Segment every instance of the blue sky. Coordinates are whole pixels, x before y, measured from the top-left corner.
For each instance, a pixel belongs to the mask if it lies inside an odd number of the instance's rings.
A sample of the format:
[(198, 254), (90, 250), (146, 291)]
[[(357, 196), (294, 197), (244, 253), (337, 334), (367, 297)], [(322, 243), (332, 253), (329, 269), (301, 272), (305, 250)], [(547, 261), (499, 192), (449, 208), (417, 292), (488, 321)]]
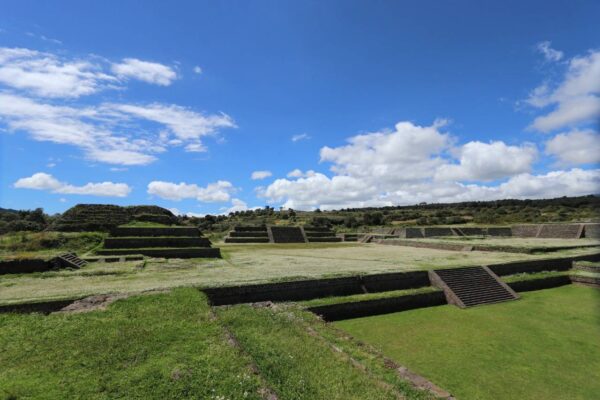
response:
[(600, 3), (592, 1), (460, 1), (362, 2), (354, 1), (124, 2), (33, 1), (2, 1), (0, 18), (0, 206), (12, 208), (44, 207), (48, 212), (60, 212), (77, 203), (156, 204), (184, 213), (213, 214), (267, 205), (302, 209), (350, 207), (507, 198), (537, 198), (600, 192), (600, 29), (597, 22)]

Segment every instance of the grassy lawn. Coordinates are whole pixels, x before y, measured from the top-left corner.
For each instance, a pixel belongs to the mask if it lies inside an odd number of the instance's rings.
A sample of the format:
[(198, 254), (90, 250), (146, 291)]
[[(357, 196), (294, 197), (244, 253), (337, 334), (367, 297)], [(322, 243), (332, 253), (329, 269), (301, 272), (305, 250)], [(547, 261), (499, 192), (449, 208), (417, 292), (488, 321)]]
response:
[(222, 327), (210, 318), (206, 299), (198, 290), (181, 288), (170, 293), (132, 297), (112, 304), (107, 311), (97, 311), (83, 314), (21, 315), (0, 313), (0, 399), (34, 398), (39, 399), (176, 399), (184, 398), (205, 399), (258, 399), (258, 381), (248, 368), (249, 359), (239, 355), (226, 341)]
[(545, 255), (511, 254), (492, 252), (463, 252), (368, 244), (335, 244), (318, 243), (314, 244), (272, 245), (222, 245), (223, 259), (148, 259), (144, 268), (118, 267), (114, 264), (91, 263), (80, 270), (17, 275), (0, 275), (0, 304), (4, 304), (62, 298), (70, 298), (102, 293), (137, 291), (188, 286), (206, 287), (299, 279), (420, 270), (500, 263), (519, 260), (529, 260), (595, 253), (595, 249), (568, 250)]
[[(389, 379), (375, 367), (369, 369), (369, 374), (351, 364), (348, 358), (332, 349), (329, 340), (322, 336), (311, 334), (308, 329), (310, 317), (303, 317), (301, 312), (285, 306), (275, 306), (275, 308), (258, 308), (247, 305), (233, 306), (217, 310), (218, 316), (238, 340), (241, 346), (253, 359), (269, 387), (273, 388), (281, 399), (321, 399), (325, 400), (374, 399), (396, 399), (399, 394), (408, 399), (421, 399), (428, 398), (427, 394), (410, 388), (405, 381)], [(361, 356), (352, 354), (356, 359)]]
[(600, 368), (600, 290), (570, 285), (559, 288), (521, 294), (522, 300), (462, 310), (450, 305), (337, 322), (336, 325), (362, 340), (375, 346), (400, 363), (432, 380), (461, 399), (588, 399), (597, 398), (600, 388), (597, 372)]

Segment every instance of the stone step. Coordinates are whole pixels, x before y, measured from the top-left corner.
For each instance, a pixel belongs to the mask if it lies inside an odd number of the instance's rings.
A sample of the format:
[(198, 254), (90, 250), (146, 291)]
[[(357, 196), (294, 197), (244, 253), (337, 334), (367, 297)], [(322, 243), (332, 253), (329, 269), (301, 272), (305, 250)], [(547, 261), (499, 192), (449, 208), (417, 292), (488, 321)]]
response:
[(501, 282), (497, 276), (492, 271), (485, 267), (470, 267), (466, 268), (449, 269), (430, 271), (430, 279), (434, 285), (443, 289), (449, 303), (454, 304), (460, 307), (469, 307), (484, 304), (488, 304), (503, 301), (514, 300), (518, 298), (517, 294), (505, 284)]

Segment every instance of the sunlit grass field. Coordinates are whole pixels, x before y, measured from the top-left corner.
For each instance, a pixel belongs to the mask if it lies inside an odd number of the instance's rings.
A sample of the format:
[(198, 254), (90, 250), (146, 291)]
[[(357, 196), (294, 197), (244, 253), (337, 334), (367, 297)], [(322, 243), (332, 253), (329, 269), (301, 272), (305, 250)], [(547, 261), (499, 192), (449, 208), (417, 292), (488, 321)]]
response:
[(454, 306), (449, 305), (337, 322), (336, 325), (361, 340), (373, 345), (397, 361), (448, 390), (460, 399), (544, 399), (594, 399), (600, 392), (600, 380), (596, 379), (600, 367), (600, 290), (570, 285), (559, 288), (523, 293), (520, 300), (462, 310)]

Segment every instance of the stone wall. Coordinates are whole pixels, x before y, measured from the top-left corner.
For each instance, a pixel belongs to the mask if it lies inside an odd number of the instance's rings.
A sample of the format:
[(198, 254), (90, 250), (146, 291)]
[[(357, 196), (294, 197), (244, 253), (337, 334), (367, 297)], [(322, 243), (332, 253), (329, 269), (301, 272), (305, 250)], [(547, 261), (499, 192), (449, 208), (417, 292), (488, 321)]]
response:
[(204, 248), (185, 248), (163, 249), (158, 248), (156, 249), (117, 249), (101, 249), (97, 251), (97, 254), (102, 255), (116, 255), (139, 254), (151, 257), (178, 258), (221, 258), (220, 248), (202, 247)]
[(132, 238), (128, 237), (109, 237), (104, 239), (104, 248), (109, 249), (132, 249), (158, 247), (176, 247), (180, 248), (189, 247), (210, 247), (210, 242), (207, 238), (201, 237), (136, 237)]
[(306, 239), (301, 228), (299, 227), (285, 227), (273, 226), (268, 228), (271, 232), (273, 239), (273, 243), (305, 243)]
[(580, 237), (582, 232), (582, 228), (581, 224), (542, 224), (537, 237), (540, 238), (557, 238), (572, 239), (576, 239)]
[(519, 237), (529, 237), (533, 238), (537, 237), (538, 232), (541, 226), (537, 225), (515, 225), (511, 227), (512, 232), (512, 236)]
[(334, 321), (391, 313), (413, 309), (435, 306), (446, 304), (446, 300), (442, 290), (433, 292), (409, 295), (380, 299), (369, 300), (312, 307), (307, 310), (321, 316), (326, 321)]
[(10, 260), (0, 261), (0, 275), (5, 274), (17, 274), (24, 273), (43, 272), (51, 270), (54, 266), (50, 261), (42, 259), (20, 259), (16, 260)]
[(251, 285), (214, 288), (208, 288), (203, 290), (208, 296), (213, 305), (220, 305), (266, 301), (298, 301), (333, 296), (340, 296), (364, 293), (364, 291), (373, 292), (407, 289), (429, 286), (427, 271), (413, 271), (415, 272), (381, 274), (324, 279), (319, 279)]
[(566, 285), (571, 284), (571, 280), (568, 276), (564, 275), (565, 276), (557, 276), (538, 279), (533, 279), (513, 282), (507, 283), (514, 291), (518, 292), (522, 292), (539, 290), (558, 287)]
[(178, 236), (189, 237), (200, 236), (201, 232), (197, 228), (191, 227), (118, 227), (111, 230), (111, 237), (126, 237), (141, 236), (145, 237), (158, 236), (167, 236), (180, 237)]
[(454, 233), (451, 228), (447, 227), (426, 227), (424, 228), (423, 229), (423, 233), (425, 237), (451, 236), (454, 236)]
[(593, 224), (586, 224), (585, 223), (583, 237), (588, 238), (600, 239), (600, 224), (595, 223)]

